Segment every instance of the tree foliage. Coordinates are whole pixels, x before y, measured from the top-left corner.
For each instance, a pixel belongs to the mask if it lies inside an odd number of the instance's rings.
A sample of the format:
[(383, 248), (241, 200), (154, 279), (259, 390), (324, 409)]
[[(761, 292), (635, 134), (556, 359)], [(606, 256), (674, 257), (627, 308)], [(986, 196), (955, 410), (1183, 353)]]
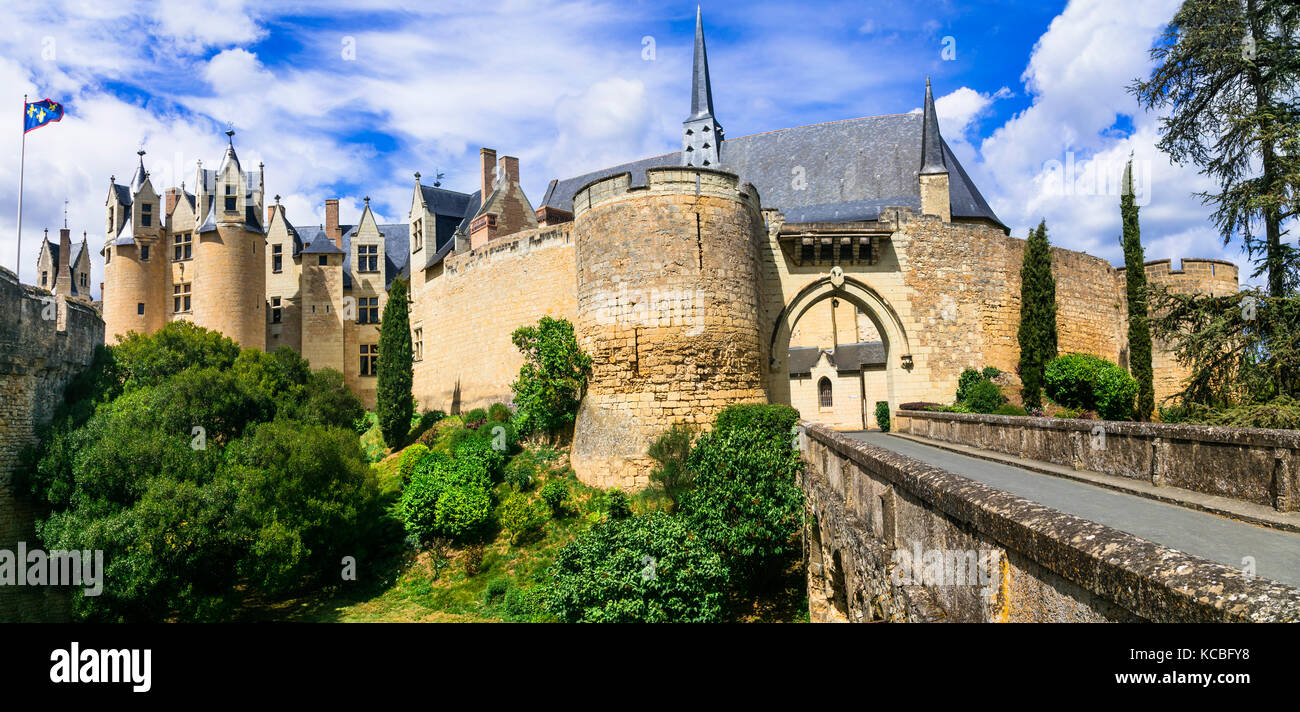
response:
[(1019, 356), (1018, 373), (1022, 381), (1022, 400), (1026, 408), (1039, 408), (1042, 404), (1043, 373), (1047, 363), (1057, 356), (1057, 333), (1055, 283), (1051, 268), (1051, 254), (1045, 220), (1030, 233), (1025, 247), (1021, 272), (1021, 308), (1018, 332)]
[(1144, 252), (1141, 241), (1137, 206), (1133, 188), (1131, 156), (1124, 173), (1121, 201), (1121, 212), (1123, 228), (1121, 243), (1124, 254), (1128, 320), (1129, 370), (1139, 386), (1133, 414), (1135, 420), (1149, 420), (1155, 407), (1152, 356), (1152, 342), (1148, 317), (1148, 299)]
[(1292, 0), (1185, 0), (1150, 53), (1156, 64), (1149, 78), (1133, 82), (1129, 89), (1147, 109), (1169, 109), (1161, 121), (1159, 148), (1181, 163), (1190, 161), (1219, 186), (1217, 192), (1197, 193), (1205, 205), (1214, 207), (1213, 219), (1227, 243), (1237, 236), (1259, 266), (1254, 276), (1266, 273), (1269, 296), (1279, 298), (1296, 289), (1300, 256), (1295, 248), (1283, 242), (1285, 223), (1297, 217), (1300, 188), (1300, 100), (1295, 90), (1300, 78), (1300, 7)]
[(512, 341), (524, 356), (524, 362), (512, 387), (521, 433), (545, 432), (553, 435), (573, 425), (591, 366), (591, 359), (578, 345), (572, 324), (567, 320), (542, 317), (536, 326), (519, 327), (512, 334)]
[(407, 283), (402, 278), (394, 279), (381, 319), (376, 390), (376, 413), (385, 442), (391, 447), (398, 447), (409, 433), (414, 412), (412, 393), (413, 380), (412, 351)]

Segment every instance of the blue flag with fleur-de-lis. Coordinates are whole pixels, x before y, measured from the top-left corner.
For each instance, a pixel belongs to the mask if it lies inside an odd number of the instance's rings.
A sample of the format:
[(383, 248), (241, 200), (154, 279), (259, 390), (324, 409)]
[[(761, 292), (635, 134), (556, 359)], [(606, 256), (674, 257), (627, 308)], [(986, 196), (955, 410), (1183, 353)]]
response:
[(62, 104), (47, 98), (41, 101), (25, 104), (24, 119), (24, 134), (52, 122), (60, 121), (63, 117), (64, 111)]

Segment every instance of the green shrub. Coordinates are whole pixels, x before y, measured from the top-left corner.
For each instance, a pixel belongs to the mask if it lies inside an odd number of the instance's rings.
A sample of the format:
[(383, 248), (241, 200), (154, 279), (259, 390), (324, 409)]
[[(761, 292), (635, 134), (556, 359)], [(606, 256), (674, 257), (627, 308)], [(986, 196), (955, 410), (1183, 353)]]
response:
[(716, 415), (714, 425), (714, 432), (726, 432), (737, 429), (758, 429), (788, 442), (794, 427), (798, 422), (800, 415), (796, 409), (787, 405), (771, 404), (737, 404), (725, 408)]
[(484, 590), (483, 599), (485, 604), (492, 604), (504, 598), (510, 589), (509, 581), (499, 578), (489, 581)]
[(1165, 422), (1181, 422), (1232, 427), (1289, 429), (1300, 429), (1300, 402), (1284, 395), (1275, 398), (1269, 403), (1241, 405), (1219, 410), (1214, 410), (1195, 404), (1161, 409), (1161, 420)]
[(539, 494), (543, 500), (551, 510), (553, 516), (561, 516), (564, 510), (564, 507), (570, 496), (569, 486), (561, 480), (553, 480), (543, 486)]
[(467, 483), (451, 485), (442, 492), (438, 499), (435, 519), (436, 527), (441, 533), (451, 537), (463, 539), (479, 533), (492, 516), (492, 498), (490, 490), (480, 484)]
[(891, 415), (889, 405), (887, 401), (877, 401), (875, 408), (875, 419), (882, 432), (889, 432), (891, 424)]
[(798, 545), (796, 539), (803, 516), (803, 495), (795, 480), (804, 465), (798, 451), (791, 447), (788, 433), (755, 423), (750, 426), (716, 430), (700, 437), (692, 451), (688, 465), (696, 474), (694, 486), (682, 499), (680, 509), (691, 530), (696, 532), (717, 551), (743, 588), (761, 587), (777, 572), (785, 559)]
[(376, 384), (376, 413), (385, 441), (390, 448), (399, 448), (410, 431), (410, 422), (414, 413), (412, 347), (409, 315), (408, 282), (398, 277), (391, 285), (380, 322), (379, 349)]
[(979, 371), (973, 368), (965, 368), (959, 376), (955, 398), (955, 402), (963, 402), (967, 400), (968, 394), (968, 389), (974, 384), (982, 380), (987, 380)]
[(504, 474), (504, 481), (517, 491), (524, 492), (532, 489), (537, 477), (538, 469), (535, 461), (529, 452), (525, 451), (517, 455), (507, 464)]
[(991, 380), (1001, 375), (1002, 371), (996, 367), (986, 366), (981, 371), (981, 375), (986, 379)]
[(1131, 418), (1134, 400), (1137, 393), (1137, 382), (1124, 370), (1112, 362), (1088, 354), (1070, 353), (1052, 360), (1047, 366), (1044, 377), (1046, 392), (1051, 400), (1068, 408), (1083, 411), (1097, 411), (1101, 417), (1114, 420)]
[(477, 423), (487, 422), (487, 410), (482, 408), (476, 408), (463, 415), (464, 421), (468, 426), (472, 426)]
[(1083, 419), (1087, 412), (1080, 409), (1064, 409), (1054, 414), (1054, 418), (1069, 419)]
[(631, 500), (628, 494), (619, 488), (611, 488), (605, 492), (605, 508), (610, 518), (619, 519), (631, 516)]
[(512, 586), (506, 591), (503, 607), (507, 616), (514, 620), (524, 620), (533, 621), (545, 619), (546, 611), (546, 590), (544, 586), (516, 587)]
[(1000, 387), (991, 381), (982, 378), (969, 385), (961, 402), (974, 412), (979, 413), (990, 413), (1006, 402), (1006, 398), (1003, 394)]
[(621, 519), (610, 519), (597, 524), (562, 549), (550, 570), (553, 582), (548, 588), (545, 605), (550, 612), (564, 622), (716, 622), (722, 620), (727, 593), (728, 572), (718, 554), (679, 518), (661, 512)]
[(996, 415), (1019, 416), (1026, 416), (1027, 412), (1024, 408), (1018, 405), (1008, 403), (1000, 406), (991, 412)]
[(494, 482), (500, 480), (503, 472), (506, 454), (504, 450), (497, 449), (494, 445), (493, 438), (485, 434), (477, 434), (462, 440), (453, 449), (455, 460), (463, 462), (474, 462), (479, 466), (490, 480)]
[(521, 494), (515, 494), (508, 497), (501, 503), (498, 513), (498, 521), (502, 527), (509, 535), (511, 544), (515, 543), (540, 529), (545, 522), (546, 514), (540, 507), (526, 496)]
[(494, 422), (505, 423), (509, 422), (513, 418), (513, 413), (508, 405), (501, 403), (495, 403), (488, 409), (487, 416), (488, 421)]
[(520, 433), (542, 432), (553, 435), (573, 425), (591, 366), (591, 359), (578, 346), (572, 323), (543, 316), (536, 325), (521, 327), (512, 333), (512, 341), (525, 357), (517, 378), (512, 384)]
[[(410, 439), (421, 439), (423, 435), (445, 418), (446, 414), (440, 410), (426, 410), (417, 418), (413, 418), (410, 435)], [(427, 441), (422, 443), (428, 445)]]
[(657, 463), (650, 473), (650, 481), (662, 490), (671, 507), (675, 507), (680, 498), (691, 486), (692, 476), (690, 470), (686, 466), (695, 432), (691, 427), (681, 423), (673, 423), (650, 447), (646, 453)]
[(403, 452), (399, 464), (399, 472), (403, 483), (409, 482), (415, 471), (416, 467), (423, 458), (428, 454), (429, 450), (426, 446), (417, 443), (407, 447)]

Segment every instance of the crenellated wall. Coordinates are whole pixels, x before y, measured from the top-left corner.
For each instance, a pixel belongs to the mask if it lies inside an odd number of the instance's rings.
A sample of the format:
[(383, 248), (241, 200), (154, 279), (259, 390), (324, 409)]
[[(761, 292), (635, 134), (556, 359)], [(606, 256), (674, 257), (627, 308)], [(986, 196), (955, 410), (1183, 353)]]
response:
[[(104, 341), (104, 323), (94, 309), (85, 303), (54, 296), (41, 289), (20, 284), (12, 272), (0, 267), (0, 355), (0, 549), (13, 551), (20, 540), (35, 547), (34, 504), (22, 493), (13, 491), (13, 479), (23, 448), (36, 442), (37, 428), (50, 422), (68, 383), (92, 361), (95, 350)], [(0, 587), (0, 622), (60, 619), (67, 616), (66, 599), (50, 590)]]
[(808, 464), (802, 479), (808, 514), (805, 533), (810, 613), (812, 621), (1031, 622), (1147, 621), (1158, 622), (1300, 622), (1300, 590), (1193, 556), (1051, 508), (845, 436), (818, 425), (804, 423), (799, 444)]

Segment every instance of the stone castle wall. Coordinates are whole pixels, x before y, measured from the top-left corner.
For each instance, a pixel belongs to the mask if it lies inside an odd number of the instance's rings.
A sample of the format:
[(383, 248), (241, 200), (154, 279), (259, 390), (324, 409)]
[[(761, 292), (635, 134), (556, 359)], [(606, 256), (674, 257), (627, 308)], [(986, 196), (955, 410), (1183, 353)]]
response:
[(760, 325), (762, 308), (760, 251), (765, 232), (757, 192), (751, 185), (740, 186), (734, 174), (695, 168), (649, 169), (646, 187), (630, 188), (630, 174), (619, 174), (579, 189), (574, 201), (578, 310), (576, 327), (580, 343), (593, 360), (593, 369), (575, 427), (572, 461), (579, 478), (597, 486), (645, 487), (652, 462), (645, 454), (649, 445), (675, 422), (704, 426), (726, 404), (767, 401), (764, 373), (767, 356)]
[[(49, 423), (68, 383), (92, 361), (95, 348), (104, 342), (104, 324), (93, 308), (84, 303), (50, 295), (47, 291), (20, 284), (13, 273), (0, 267), (0, 312), (6, 316), (0, 323), (0, 549), (14, 551), (19, 540), (37, 547), (33, 524), (36, 511), (33, 503), (24, 494), (13, 491), (13, 479), (23, 448), (36, 442), (37, 428)], [(56, 591), (0, 587), (0, 621), (65, 619), (67, 600)]]
[(576, 322), (577, 310), (572, 223), (537, 228), (489, 241), (480, 248), (451, 254), (428, 270), (412, 270), (412, 309), (410, 319), (413, 332), (422, 333), (423, 356), (414, 363), (414, 394), (421, 407), (455, 413), (512, 400), (511, 386), (524, 360), (511, 340), (511, 333), (520, 326), (535, 325), (543, 315)]

